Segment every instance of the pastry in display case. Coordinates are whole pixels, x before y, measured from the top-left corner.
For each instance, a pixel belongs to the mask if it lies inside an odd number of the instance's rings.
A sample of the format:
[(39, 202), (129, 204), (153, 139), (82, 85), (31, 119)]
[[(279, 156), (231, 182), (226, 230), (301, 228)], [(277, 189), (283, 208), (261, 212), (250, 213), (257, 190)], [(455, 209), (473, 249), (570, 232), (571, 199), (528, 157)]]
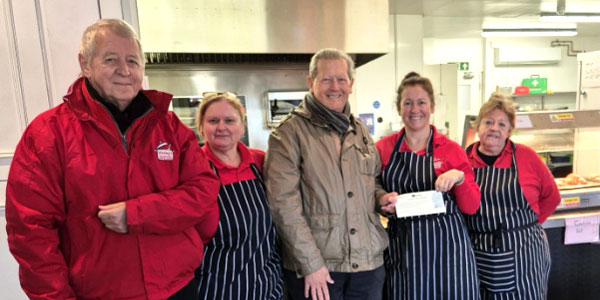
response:
[(600, 213), (600, 110), (565, 110), (563, 111), (551, 111), (523, 113), (517, 113), (516, 120), (516, 128), (511, 137), (514, 142), (526, 145), (535, 150), (546, 163), (554, 176), (561, 195), (561, 203), (554, 214), (544, 225), (552, 227), (564, 226), (564, 217), (569, 217), (576, 213)]

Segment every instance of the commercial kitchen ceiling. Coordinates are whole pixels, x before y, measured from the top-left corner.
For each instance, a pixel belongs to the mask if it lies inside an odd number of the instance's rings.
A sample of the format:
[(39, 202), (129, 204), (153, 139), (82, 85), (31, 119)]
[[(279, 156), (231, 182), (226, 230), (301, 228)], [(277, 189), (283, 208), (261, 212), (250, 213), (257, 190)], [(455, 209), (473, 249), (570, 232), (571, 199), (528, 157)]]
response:
[[(544, 12), (556, 12), (557, 6), (557, 0), (389, 0), (389, 8), (390, 14), (415, 14), (424, 16), (424, 38), (460, 38), (479, 37), (483, 24), (539, 24), (548, 26), (539, 21), (539, 13)], [(595, 12), (600, 13), (600, 0), (565, 0), (566, 12)], [(600, 37), (600, 23), (577, 23), (578, 37)]]

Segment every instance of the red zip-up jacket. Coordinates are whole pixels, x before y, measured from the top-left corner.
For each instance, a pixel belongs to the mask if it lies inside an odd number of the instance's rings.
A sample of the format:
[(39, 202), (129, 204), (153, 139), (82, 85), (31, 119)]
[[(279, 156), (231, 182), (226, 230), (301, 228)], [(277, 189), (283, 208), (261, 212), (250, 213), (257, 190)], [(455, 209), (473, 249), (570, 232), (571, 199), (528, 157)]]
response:
[[(452, 169), (456, 169), (464, 173), (464, 180), (462, 184), (454, 186), (450, 192), (455, 195), (457, 204), (461, 212), (468, 214), (472, 214), (476, 212), (480, 205), (480, 199), (481, 197), (479, 187), (474, 180), (474, 173), (467, 159), (464, 149), (460, 147), (457, 143), (438, 133), (435, 127), (431, 125), (433, 129), (433, 147), (434, 171), (437, 177)], [(380, 155), (382, 166), (382, 173), (386, 167), (396, 143), (404, 131), (404, 128), (401, 131), (384, 137), (376, 142), (376, 147)], [(399, 152), (406, 152), (411, 150), (404, 142), (400, 147)], [(425, 149), (423, 149), (416, 154), (421, 155), (425, 155)], [(377, 191), (378, 198), (386, 192)], [(377, 185), (381, 185), (379, 177)]]
[[(538, 220), (541, 225), (554, 211), (561, 201), (561, 197), (553, 176), (548, 168), (541, 160), (537, 153), (530, 148), (524, 145), (515, 143), (516, 147), (515, 156), (519, 182), (525, 198), (532, 210), (538, 214)], [(492, 166), (499, 168), (510, 168), (512, 161), (513, 147), (508, 138), (505, 146), (500, 155)], [(481, 142), (475, 142), (471, 150), (467, 155), (470, 163), (473, 168), (482, 168), (488, 166), (477, 154), (477, 149)]]
[[(219, 184), (199, 146), (194, 135), (168, 108), (172, 95), (152, 90), (141, 91), (152, 103), (152, 110), (135, 120), (123, 137), (109, 112), (89, 95), (83, 78), (79, 78), (70, 88), (62, 104), (39, 115), (26, 129), (14, 155), (8, 178), (6, 208), (7, 231), (10, 250), (20, 265), (19, 273), (22, 287), (30, 299), (165, 299), (179, 290), (193, 278), (194, 271), (202, 262), (203, 242), (211, 237), (202, 237), (194, 227), (210, 211), (218, 210), (217, 199)], [(98, 206), (122, 201), (126, 203), (128, 233), (120, 234), (105, 228), (97, 216)], [(217, 226), (218, 220), (205, 226)]]

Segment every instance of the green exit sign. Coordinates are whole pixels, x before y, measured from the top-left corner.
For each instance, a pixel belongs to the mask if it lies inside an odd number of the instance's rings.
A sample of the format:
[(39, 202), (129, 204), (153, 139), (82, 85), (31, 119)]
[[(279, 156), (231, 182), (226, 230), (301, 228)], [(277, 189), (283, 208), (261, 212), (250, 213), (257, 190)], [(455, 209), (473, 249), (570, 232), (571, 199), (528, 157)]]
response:
[(469, 62), (460, 62), (459, 65), (459, 70), (462, 71), (468, 71), (469, 69)]

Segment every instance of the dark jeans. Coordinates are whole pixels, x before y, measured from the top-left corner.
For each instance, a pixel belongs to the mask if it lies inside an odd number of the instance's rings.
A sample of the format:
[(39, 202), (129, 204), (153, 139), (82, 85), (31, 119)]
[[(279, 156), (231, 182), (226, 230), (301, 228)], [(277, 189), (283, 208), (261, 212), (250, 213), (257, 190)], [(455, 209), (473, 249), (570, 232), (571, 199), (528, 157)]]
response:
[[(330, 276), (334, 282), (333, 284), (328, 284), (329, 295), (331, 300), (382, 300), (382, 294), (383, 286), (385, 279), (385, 268), (382, 266), (373, 270), (353, 273), (330, 272)], [(284, 269), (284, 283), (287, 290), (287, 295), (290, 300), (303, 300), (310, 299), (310, 293), (308, 298), (304, 298), (304, 278), (297, 278), (296, 272)]]
[(193, 300), (198, 299), (198, 290), (199, 284), (198, 280), (194, 277), (189, 283), (180, 290), (170, 297), (169, 296), (168, 300)]

